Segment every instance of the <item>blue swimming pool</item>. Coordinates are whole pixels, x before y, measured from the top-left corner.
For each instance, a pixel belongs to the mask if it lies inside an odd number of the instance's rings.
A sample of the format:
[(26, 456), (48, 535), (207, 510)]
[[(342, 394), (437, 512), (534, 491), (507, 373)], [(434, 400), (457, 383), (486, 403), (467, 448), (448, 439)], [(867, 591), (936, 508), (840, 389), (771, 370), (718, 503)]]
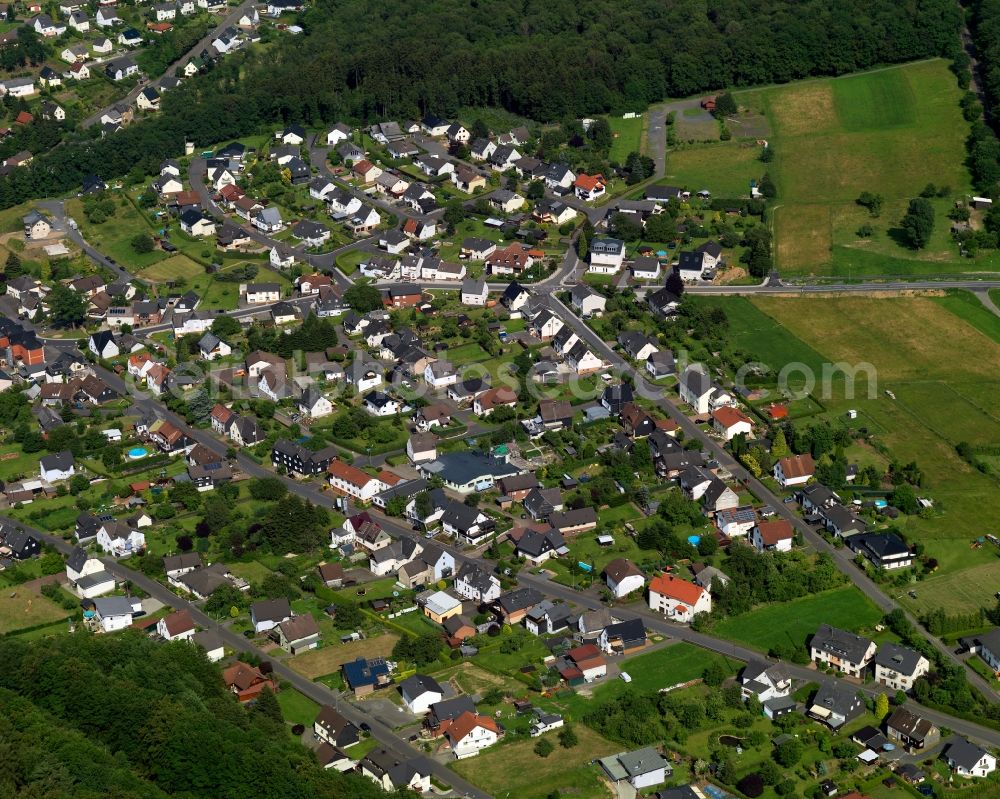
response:
[(128, 457), (133, 460), (137, 460), (146, 457), (149, 453), (147, 449), (143, 447), (134, 447), (127, 451)]
[(698, 546), (701, 537), (698, 535), (689, 535), (687, 541), (693, 546)]

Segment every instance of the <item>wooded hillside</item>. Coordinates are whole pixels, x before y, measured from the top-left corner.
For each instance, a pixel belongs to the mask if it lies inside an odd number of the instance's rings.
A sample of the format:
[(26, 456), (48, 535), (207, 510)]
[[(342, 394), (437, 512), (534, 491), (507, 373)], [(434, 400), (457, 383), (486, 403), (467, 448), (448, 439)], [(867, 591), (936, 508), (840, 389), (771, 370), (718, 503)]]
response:
[(5, 766), (0, 772), (0, 796), (92, 798), (107, 797), (159, 799), (172, 794), (210, 799), (370, 799), (388, 796), (369, 780), (321, 769), (312, 753), (292, 738), (285, 725), (260, 712), (246, 710), (225, 690), (218, 667), (207, 662), (199, 649), (185, 642), (157, 644), (139, 633), (127, 632), (112, 637), (81, 634), (25, 642), (14, 639), (0, 640), (0, 743)]
[[(388, 118), (419, 117), (428, 111), (447, 118), (464, 106), (497, 106), (541, 122), (614, 111), (643, 110), (651, 102), (727, 87), (782, 82), (813, 75), (840, 74), (881, 64), (956, 54), (961, 11), (951, 0), (846, 0), (833, 4), (819, 0), (761, 0), (752, 4), (736, 0), (557, 0), (513, 2), (506, 0), (371, 0), (321, 0), (301, 18), (306, 34), (226, 56), (213, 70), (164, 95), (162, 114), (101, 140), (95, 130), (35, 158), (34, 164), (0, 179), (0, 207), (75, 189), (88, 172), (109, 179), (137, 167), (154, 174), (163, 158), (177, 156), (187, 138), (202, 147), (284, 121), (317, 126), (337, 120), (356, 123)], [(0, 146), (2, 158), (26, 143), (13, 140)]]

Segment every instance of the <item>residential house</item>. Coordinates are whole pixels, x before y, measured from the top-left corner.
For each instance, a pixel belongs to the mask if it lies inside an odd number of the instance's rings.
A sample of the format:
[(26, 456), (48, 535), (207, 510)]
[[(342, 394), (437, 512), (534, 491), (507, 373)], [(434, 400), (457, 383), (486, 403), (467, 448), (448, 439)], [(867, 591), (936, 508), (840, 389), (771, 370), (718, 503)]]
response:
[(825, 724), (833, 730), (838, 730), (848, 722), (860, 716), (865, 711), (865, 703), (856, 686), (846, 683), (834, 681), (824, 681), (819, 688), (808, 706), (807, 715)]
[(582, 316), (586, 317), (595, 315), (600, 316), (605, 310), (607, 301), (605, 297), (593, 291), (587, 284), (580, 282), (575, 285), (571, 291), (571, 304)]
[(457, 759), (463, 759), (477, 755), (481, 750), (495, 744), (500, 738), (500, 729), (492, 717), (483, 715), (466, 712), (454, 720), (445, 731), (445, 737)]
[(462, 602), (444, 591), (436, 591), (423, 600), (423, 611), (426, 616), (436, 623), (440, 624), (448, 617), (460, 614), (462, 610)]
[(320, 631), (314, 617), (309, 612), (280, 622), (276, 625), (277, 639), (279, 647), (293, 655), (317, 648), (320, 640)]
[(620, 599), (642, 589), (645, 584), (645, 575), (636, 565), (626, 558), (616, 558), (607, 564), (604, 571), (607, 586), (616, 599)]
[(459, 596), (481, 605), (490, 603), (496, 600), (501, 594), (501, 586), (497, 577), (484, 571), (470, 561), (465, 561), (455, 577), (453, 589)]
[(869, 639), (822, 623), (810, 641), (810, 658), (819, 665), (833, 668), (849, 676), (861, 677), (877, 651), (877, 645)]
[(439, 683), (431, 677), (419, 674), (415, 674), (402, 681), (399, 685), (401, 696), (404, 704), (414, 715), (425, 715), (429, 710), (431, 705), (442, 701), (445, 693)]
[(613, 784), (626, 783), (636, 791), (662, 784), (673, 771), (669, 763), (654, 747), (647, 747), (631, 752), (624, 752), (599, 759), (598, 762), (604, 772)]
[(110, 597), (99, 597), (93, 600), (94, 620), (99, 625), (102, 632), (108, 633), (117, 631), (128, 627), (132, 624), (134, 611), (133, 600), (128, 597), (116, 596)]
[(699, 415), (707, 414), (710, 409), (709, 401), (714, 390), (710, 378), (700, 365), (691, 365), (686, 368), (678, 380), (678, 388), (680, 399), (691, 407)]
[(750, 534), (750, 543), (759, 551), (777, 551), (784, 552), (791, 551), (794, 538), (794, 529), (789, 521), (782, 519), (764, 520), (756, 522)]
[(886, 735), (889, 740), (901, 746), (909, 753), (915, 753), (936, 746), (940, 739), (940, 730), (928, 720), (903, 707), (897, 707), (886, 720)]
[(753, 424), (750, 418), (737, 408), (725, 406), (712, 411), (713, 428), (726, 442), (731, 441), (735, 436), (740, 435), (751, 436), (753, 431)]
[(67, 480), (75, 474), (75, 463), (73, 455), (70, 451), (66, 450), (44, 456), (39, 461), (40, 478), (49, 483)]
[(635, 618), (629, 620), (613, 623), (604, 628), (597, 639), (597, 643), (603, 652), (609, 654), (626, 655), (637, 651), (646, 646), (647, 638), (644, 624), (641, 619)]
[(431, 789), (431, 781), (430, 774), (425, 764), (418, 759), (401, 759), (395, 754), (384, 748), (378, 748), (368, 753), (359, 764), (360, 773), (377, 783), (386, 791), (403, 790), (408, 789), (416, 793), (428, 793)]
[(995, 756), (960, 736), (955, 736), (948, 744), (943, 753), (945, 760), (958, 776), (969, 778), (974, 777), (983, 778), (996, 771), (997, 761)]
[(247, 664), (237, 660), (233, 665), (223, 670), (223, 681), (230, 691), (235, 694), (239, 702), (244, 703), (256, 699), (265, 688), (275, 693), (278, 689), (278, 685), (273, 679), (265, 675), (258, 667)]
[(328, 705), (322, 705), (313, 723), (314, 734), (317, 739), (336, 747), (344, 749), (354, 745), (360, 742), (360, 731), (358, 727), (332, 707)]
[(649, 609), (662, 613), (669, 618), (682, 623), (690, 623), (698, 613), (711, 612), (711, 596), (709, 592), (693, 583), (662, 573), (651, 580), (649, 588)]
[(156, 631), (163, 639), (168, 641), (193, 639), (196, 632), (196, 627), (189, 610), (179, 610), (159, 619), (156, 625)]
[(896, 533), (888, 532), (881, 533), (861, 533), (852, 535), (847, 539), (849, 547), (854, 551), (861, 554), (878, 569), (885, 570), (891, 570), (911, 567), (915, 556), (906, 544)]
[(815, 465), (811, 454), (806, 454), (788, 456), (778, 459), (773, 468), (773, 476), (778, 481), (782, 488), (805, 484), (812, 478), (815, 472)]
[(741, 673), (739, 678), (742, 695), (745, 701), (752, 697), (757, 699), (762, 704), (772, 699), (788, 697), (792, 688), (792, 680), (782, 664), (771, 664), (758, 661), (748, 663)]
[(293, 615), (287, 598), (282, 597), (275, 599), (261, 600), (251, 604), (250, 611), (251, 622), (256, 633), (260, 633), (270, 631), (280, 623), (290, 619)]
[(895, 691), (909, 692), (918, 678), (929, 673), (930, 664), (926, 657), (911, 649), (891, 642), (883, 642), (873, 658), (875, 682)]
[(590, 251), (588, 272), (599, 274), (615, 274), (621, 269), (625, 254), (625, 243), (621, 240), (610, 238), (595, 238), (590, 245)]

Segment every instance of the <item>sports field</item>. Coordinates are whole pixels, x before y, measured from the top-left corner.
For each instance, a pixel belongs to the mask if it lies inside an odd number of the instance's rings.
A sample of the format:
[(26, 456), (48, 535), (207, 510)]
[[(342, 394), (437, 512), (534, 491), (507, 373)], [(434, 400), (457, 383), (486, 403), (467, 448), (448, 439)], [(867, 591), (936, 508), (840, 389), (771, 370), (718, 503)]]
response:
[[(901, 517), (895, 524), (910, 538), (925, 545), (927, 554), (940, 562), (938, 572), (919, 586), (916, 599), (902, 598), (917, 611), (942, 604), (948, 610), (969, 610), (990, 603), (1000, 581), (1000, 553), (993, 547), (972, 548), (972, 540), (989, 532), (997, 533), (982, 509), (992, 507), (1000, 487), (994, 478), (981, 474), (958, 457), (954, 447), (963, 440), (978, 445), (1000, 445), (1000, 417), (995, 400), (1000, 384), (995, 367), (1000, 361), (1000, 321), (983, 309), (971, 294), (928, 297), (880, 298), (862, 297), (758, 298), (751, 301), (718, 300), (727, 311), (738, 348), (775, 369), (795, 360), (815, 368), (817, 359), (828, 362), (871, 366), (855, 384), (855, 397), (848, 396), (843, 377), (832, 380), (829, 393), (818, 395), (826, 410), (798, 422), (805, 425), (826, 419), (835, 424), (847, 423), (846, 410), (855, 409), (859, 417), (849, 424), (866, 430), (888, 449), (888, 457), (901, 462), (916, 461), (926, 477), (923, 492), (935, 501), (935, 510), (926, 516)], [(874, 377), (874, 391), (868, 396), (868, 374)]]
[(858, 631), (874, 625), (883, 615), (854, 585), (833, 590), (808, 596), (789, 602), (767, 606), (742, 615), (725, 619), (714, 626), (713, 634), (742, 643), (766, 653), (772, 647), (780, 645), (802, 646), (822, 622), (851, 631)]

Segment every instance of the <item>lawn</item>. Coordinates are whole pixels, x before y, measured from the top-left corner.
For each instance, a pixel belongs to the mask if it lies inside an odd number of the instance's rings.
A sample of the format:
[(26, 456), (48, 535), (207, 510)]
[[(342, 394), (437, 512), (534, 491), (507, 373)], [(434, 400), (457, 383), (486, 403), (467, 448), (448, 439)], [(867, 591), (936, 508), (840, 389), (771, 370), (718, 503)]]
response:
[(342, 664), (359, 658), (386, 657), (391, 653), (393, 646), (400, 636), (393, 634), (386, 634), (345, 644), (338, 643), (295, 656), (288, 661), (289, 665), (303, 675), (311, 679), (326, 675), (339, 670)]
[(181, 279), (189, 281), (206, 274), (203, 266), (184, 255), (178, 254), (154, 264), (142, 270), (138, 276), (149, 281), (160, 282), (174, 281)]
[(759, 160), (760, 148), (749, 142), (730, 141), (683, 147), (673, 150), (668, 154), (665, 183), (684, 187), (696, 191), (706, 188), (718, 197), (741, 197), (749, 194), (751, 180), (759, 179), (766, 168)]
[(168, 255), (160, 249), (145, 253), (137, 253), (130, 242), (138, 234), (153, 235), (153, 228), (136, 208), (119, 193), (113, 197), (116, 208), (115, 215), (103, 223), (96, 225), (89, 223), (83, 211), (82, 203), (77, 199), (66, 200), (66, 213), (77, 221), (81, 233), (87, 242), (131, 271), (137, 269), (143, 269), (153, 264), (167, 259)]
[[(631, 688), (639, 692), (649, 692), (699, 678), (710, 664), (716, 661), (723, 662), (731, 672), (735, 673), (740, 664), (685, 642), (675, 642), (655, 651), (630, 658), (620, 663), (621, 668), (632, 678)], [(594, 691), (595, 699), (602, 701), (623, 691), (626, 685), (621, 679), (603, 684)]]
[(292, 725), (301, 724), (308, 727), (312, 725), (320, 709), (320, 705), (295, 689), (288, 688), (276, 694), (285, 721)]
[(68, 618), (68, 612), (24, 585), (4, 590), (0, 595), (0, 635), (30, 627), (53, 623)]
[(608, 119), (614, 138), (609, 154), (609, 160), (624, 163), (630, 153), (644, 151), (642, 136), (645, 120), (645, 115), (641, 115), (631, 119), (626, 119), (618, 117), (609, 117)]
[[(968, 194), (971, 182), (966, 168), (964, 142), (969, 130), (958, 105), (961, 93), (946, 61), (931, 60), (830, 79), (813, 80), (736, 93), (738, 103), (763, 110), (774, 132), (768, 138), (776, 157), (768, 164), (735, 164), (736, 141), (670, 153), (668, 173), (680, 162), (679, 175), (692, 186), (703, 183), (716, 193), (733, 184), (712, 185), (712, 177), (730, 172), (745, 197), (747, 177), (759, 177), (766, 169), (777, 184), (775, 207), (776, 264), (783, 274), (856, 275), (962, 272), (980, 269), (998, 259), (988, 252), (974, 259), (960, 259), (956, 247), (950, 242), (944, 212), (954, 199)], [(895, 229), (909, 199), (918, 195), (928, 182), (947, 189), (945, 196), (935, 202), (939, 214), (931, 245), (918, 253), (900, 244)], [(880, 218), (872, 219), (854, 201), (863, 190), (883, 195), (884, 207)], [(872, 237), (858, 237), (855, 232), (865, 223), (875, 228)]]
[(359, 249), (347, 251), (336, 258), (336, 265), (344, 274), (349, 275), (354, 273), (362, 262), (368, 259), (370, 253)]
[(558, 750), (544, 760), (534, 753), (535, 740), (523, 739), (506, 744), (500, 744), (470, 759), (449, 763), (458, 774), (494, 796), (502, 797), (513, 796), (519, 799), (544, 799), (555, 792), (578, 799), (606, 799), (608, 791), (600, 777), (600, 768), (590, 764), (595, 759), (620, 751), (624, 748), (607, 740), (582, 725), (575, 728), (580, 743), (571, 749), (561, 749), (555, 741)]
[(714, 625), (712, 631), (714, 635), (739, 642), (764, 652), (777, 645), (784, 644), (803, 646), (810, 635), (823, 623), (853, 631), (865, 629), (876, 623), (881, 617), (881, 612), (852, 585), (800, 598), (791, 602), (774, 604), (737, 616), (725, 619)]

